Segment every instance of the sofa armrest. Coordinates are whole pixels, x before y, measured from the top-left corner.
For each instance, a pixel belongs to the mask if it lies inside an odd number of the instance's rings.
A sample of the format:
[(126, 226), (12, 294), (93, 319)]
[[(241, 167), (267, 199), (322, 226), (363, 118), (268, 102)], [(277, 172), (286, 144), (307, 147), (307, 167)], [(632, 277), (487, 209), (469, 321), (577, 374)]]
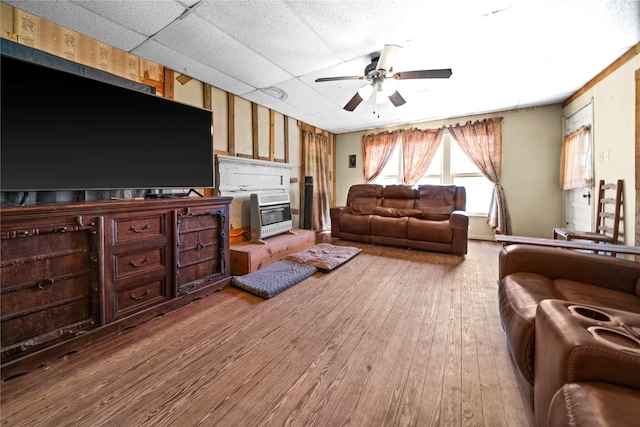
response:
[(467, 231), (469, 227), (469, 217), (466, 211), (457, 210), (452, 212), (449, 221), (452, 229), (462, 230)]
[(634, 294), (636, 290), (636, 285), (640, 279), (640, 264), (633, 261), (566, 249), (518, 244), (514, 244), (503, 248), (499, 255), (499, 280), (510, 274), (517, 272), (529, 272), (543, 275), (553, 280), (560, 279), (567, 279)]
[(333, 218), (338, 218), (342, 216), (342, 214), (349, 213), (351, 213), (351, 208), (346, 206), (337, 206), (339, 207), (334, 207), (330, 208), (330, 217)]

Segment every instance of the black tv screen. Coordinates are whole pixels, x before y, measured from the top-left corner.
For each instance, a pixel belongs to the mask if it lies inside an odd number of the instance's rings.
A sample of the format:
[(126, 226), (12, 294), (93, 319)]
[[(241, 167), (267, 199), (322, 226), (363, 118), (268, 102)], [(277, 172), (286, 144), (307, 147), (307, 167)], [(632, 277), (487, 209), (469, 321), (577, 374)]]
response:
[(0, 186), (1, 191), (148, 189), (178, 188), (185, 189), (211, 188), (214, 184), (214, 168), (211, 126), (212, 112), (156, 96), (7, 56), (2, 54), (0, 97), (1, 95)]

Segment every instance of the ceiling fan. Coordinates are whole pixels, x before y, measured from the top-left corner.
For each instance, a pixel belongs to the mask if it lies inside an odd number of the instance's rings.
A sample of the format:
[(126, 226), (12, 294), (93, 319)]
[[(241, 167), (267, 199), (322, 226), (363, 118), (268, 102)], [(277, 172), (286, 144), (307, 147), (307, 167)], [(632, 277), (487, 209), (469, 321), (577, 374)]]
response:
[(373, 55), (371, 63), (365, 67), (364, 76), (347, 76), (318, 78), (315, 82), (323, 82), (347, 80), (365, 80), (370, 83), (360, 88), (347, 104), (343, 108), (348, 111), (352, 111), (363, 101), (368, 99), (375, 91), (376, 99), (376, 103), (380, 104), (389, 100), (397, 107), (406, 103), (405, 99), (402, 97), (396, 89), (397, 85), (397, 80), (412, 79), (449, 78), (452, 73), (452, 69), (444, 69), (422, 70), (399, 72), (393, 73), (393, 61), (401, 48), (401, 46), (386, 44), (379, 55)]

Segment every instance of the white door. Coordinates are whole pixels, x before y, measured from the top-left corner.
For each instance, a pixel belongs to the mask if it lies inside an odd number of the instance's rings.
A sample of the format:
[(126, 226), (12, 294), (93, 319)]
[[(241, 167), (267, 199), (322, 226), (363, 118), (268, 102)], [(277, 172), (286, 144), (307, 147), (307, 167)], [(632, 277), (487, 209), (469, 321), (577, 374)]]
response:
[(593, 231), (592, 223), (593, 219), (594, 205), (597, 201), (597, 194), (592, 186), (565, 192), (565, 223), (564, 227), (572, 230), (587, 231)]
[[(572, 230), (587, 231), (592, 231), (595, 224), (594, 219), (594, 215), (595, 211), (594, 206), (597, 202), (597, 193), (594, 186), (564, 192), (565, 204), (564, 227)], [(592, 121), (592, 104), (590, 103), (566, 119), (565, 124), (565, 133), (568, 134), (583, 126), (590, 126)], [(592, 148), (588, 151), (591, 158), (587, 161), (593, 166)], [(588, 142), (593, 149), (593, 144), (591, 140)]]

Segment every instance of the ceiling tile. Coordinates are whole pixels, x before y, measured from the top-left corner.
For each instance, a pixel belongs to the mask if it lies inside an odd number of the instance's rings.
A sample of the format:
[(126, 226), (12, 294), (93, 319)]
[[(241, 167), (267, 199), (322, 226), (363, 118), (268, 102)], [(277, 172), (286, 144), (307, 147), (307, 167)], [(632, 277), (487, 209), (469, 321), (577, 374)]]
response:
[(163, 64), (173, 70), (197, 79), (204, 82), (216, 82), (213, 86), (228, 92), (238, 94), (243, 94), (252, 91), (254, 88), (241, 82), (236, 79), (218, 71), (182, 54), (163, 45), (154, 41), (149, 41), (133, 51), (134, 54)]
[(130, 51), (144, 41), (146, 37), (138, 32), (131, 30), (119, 23), (100, 16), (78, 5), (68, 1), (59, 0), (55, 1), (6, 1), (4, 2), (18, 8), (85, 35), (98, 40), (125, 51)]
[(176, 51), (182, 52), (187, 56), (223, 73), (256, 88), (269, 87), (294, 77), (261, 56), (232, 37), (226, 34), (196, 14), (192, 13), (181, 19), (177, 20), (159, 32), (153, 39)]
[(112, 22), (117, 22), (123, 26), (148, 37), (151, 36), (182, 15), (188, 9), (173, 0), (153, 1), (148, 1), (132, 0), (115, 2), (106, 0), (74, 0), (71, 2), (78, 6), (92, 12), (101, 17)]
[(259, 52), (263, 57), (294, 76), (305, 74), (334, 64), (341, 60), (327, 46), (324, 42), (323, 35), (317, 33), (307, 26), (286, 2), (250, 2), (224, 1), (202, 3), (197, 10), (197, 14), (254, 52)]

